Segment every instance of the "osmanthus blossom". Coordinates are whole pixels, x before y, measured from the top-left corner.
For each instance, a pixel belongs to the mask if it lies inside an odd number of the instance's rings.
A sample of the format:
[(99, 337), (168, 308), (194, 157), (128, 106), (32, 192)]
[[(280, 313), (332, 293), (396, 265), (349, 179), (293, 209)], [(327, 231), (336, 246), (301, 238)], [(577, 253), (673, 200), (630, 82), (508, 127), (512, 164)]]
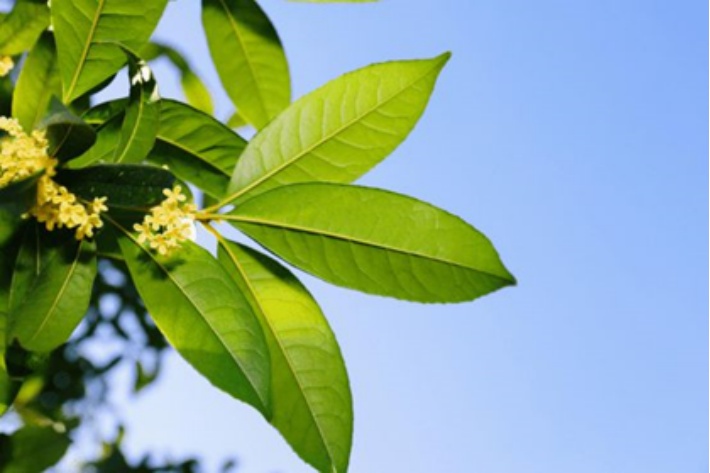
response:
[(150, 214), (146, 215), (142, 223), (134, 225), (134, 230), (139, 232), (138, 243), (148, 242), (149, 246), (162, 255), (168, 255), (181, 246), (182, 242), (195, 239), (195, 215), (197, 208), (193, 203), (186, 203), (187, 197), (183, 194), (181, 185), (177, 185), (170, 189), (164, 189), (163, 194), (167, 197), (160, 204), (150, 209)]
[(10, 56), (0, 56), (0, 78), (8, 75), (10, 71), (14, 68), (14, 62)]
[(66, 188), (53, 180), (59, 160), (47, 155), (48, 142), (43, 131), (37, 129), (28, 136), (15, 119), (0, 116), (0, 129), (8, 134), (0, 140), (0, 189), (43, 171), (37, 182), (37, 187), (35, 203), (25, 215), (26, 218), (34, 217), (50, 231), (56, 228), (74, 229), (76, 240), (93, 237), (95, 230), (104, 226), (99, 214), (107, 210), (105, 197), (97, 197), (88, 202), (80, 199)]

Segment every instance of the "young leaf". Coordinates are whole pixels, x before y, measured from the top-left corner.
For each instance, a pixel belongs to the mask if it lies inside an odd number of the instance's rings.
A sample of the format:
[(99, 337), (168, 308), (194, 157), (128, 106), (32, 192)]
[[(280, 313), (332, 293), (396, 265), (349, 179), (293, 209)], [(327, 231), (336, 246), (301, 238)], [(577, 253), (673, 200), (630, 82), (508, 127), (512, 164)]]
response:
[(423, 113), (440, 71), (449, 58), (449, 53), (429, 60), (399, 61), (372, 65), (344, 75), (297, 101), (251, 140), (233, 173), (225, 203), (246, 198), (278, 186), (306, 181), (350, 182), (358, 178), (382, 160), (404, 140)]
[(63, 101), (68, 103), (79, 97), (115, 74), (125, 64), (126, 59), (118, 44), (122, 44), (131, 50), (137, 51), (147, 42), (158, 22), (168, 0), (147, 0), (139, 2), (120, 0), (51, 0), (52, 20), (56, 36), (59, 60), (63, 86)]
[(264, 127), (271, 119), (288, 106), (290, 99), (290, 79), (287, 62), (282, 46), (275, 29), (266, 15), (254, 0), (202, 0), (202, 19), (211, 55), (221, 81), (229, 97), (247, 120), (258, 129)]
[(61, 83), (58, 70), (56, 56), (56, 48), (53, 34), (49, 32), (44, 32), (30, 52), (20, 72), (14, 94), (12, 110), (12, 116), (18, 119), (21, 126), (28, 132), (36, 128), (47, 112), (52, 96), (61, 96)]
[(193, 183), (209, 194), (218, 198), (223, 196), (232, 171), (246, 144), (240, 136), (210, 116), (179, 102), (170, 100), (161, 100), (161, 116), (157, 142), (148, 159), (156, 164), (167, 165), (178, 177)]
[(270, 421), (304, 460), (321, 472), (346, 472), (352, 439), (352, 401), (346, 369), (336, 339), (316, 302), (301, 283), (285, 268), (273, 260), (251, 249), (230, 241), (220, 240), (218, 258), (250, 301), (265, 333), (271, 357), (271, 377), (273, 416)]
[(85, 240), (76, 241), (71, 233), (49, 234), (38, 227), (35, 231), (29, 231), (18, 256), (13, 279), (8, 326), (8, 340), (17, 339), (25, 349), (38, 352), (47, 352), (66, 342), (83, 317), (88, 307), (91, 294), (91, 288), (96, 272), (95, 244)]
[(128, 70), (130, 82), (130, 98), (125, 113), (119, 141), (113, 156), (113, 161), (117, 163), (138, 163), (144, 160), (152, 148), (156, 138), (160, 113), (160, 105), (157, 84), (151, 70), (145, 62), (130, 52), (123, 49), (128, 58), (129, 65)]
[(309, 183), (282, 187), (260, 195), (240, 205), (227, 217), (241, 230), (267, 248), (291, 263), (329, 282), (365, 292), (422, 302), (456, 302), (474, 299), (515, 282), (513, 276), (506, 270), (489, 240), (482, 234), (459, 218), (433, 206), (409, 197), (377, 189), (329, 183)]
[(0, 55), (14, 55), (19, 54), (31, 48), (44, 29), (48, 28), (50, 21), (50, 14), (46, 0), (17, 0), (13, 9), (0, 23)]
[(198, 371), (217, 387), (253, 406), (268, 416), (270, 407), (269, 396), (269, 355), (263, 333), (249, 304), (226, 272), (209, 252), (190, 242), (186, 242), (176, 255), (168, 258), (160, 256), (142, 246), (127, 232), (123, 231), (119, 243), (133, 281), (155, 323), (175, 349)]

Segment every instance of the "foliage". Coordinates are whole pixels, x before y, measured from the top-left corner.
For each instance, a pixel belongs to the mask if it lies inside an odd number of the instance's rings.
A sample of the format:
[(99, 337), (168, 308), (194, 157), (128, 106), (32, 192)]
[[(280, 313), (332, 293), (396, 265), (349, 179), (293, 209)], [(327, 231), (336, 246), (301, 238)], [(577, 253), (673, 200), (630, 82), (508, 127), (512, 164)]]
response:
[[(2, 471), (41, 471), (57, 462), (69, 447), (71, 435), (105, 399), (107, 375), (123, 363), (135, 366), (137, 392), (156, 378), (162, 352), (170, 345), (216, 387), (255, 407), (305, 461), (321, 472), (345, 472), (348, 468), (353, 426), (352, 401), (346, 369), (335, 337), (313, 296), (275, 256), (328, 282), (369, 293), (422, 302), (467, 302), (515, 282), (486, 236), (458, 217), (411, 197), (351, 184), (394, 150), (405, 139), (423, 113), (449, 53), (431, 59), (395, 61), (373, 65), (345, 74), (291, 104), (289, 67), (277, 31), (255, 0), (202, 0), (202, 19), (214, 65), (237, 112), (225, 125), (212, 116), (212, 99), (196, 73), (174, 47), (148, 42), (168, 0), (51, 0), (17, 0), (12, 10), (0, 20), (1, 112), (14, 118), (0, 118), (0, 247), (0, 411), (17, 417), (22, 428), (0, 438)], [(84, 468), (97, 471), (192, 471), (196, 463), (130, 466), (120, 452), (120, 438), (105, 445), (104, 454)], [(160, 98), (148, 61), (165, 56), (176, 66), (189, 104)], [(124, 346), (101, 364), (86, 355), (99, 333), (108, 332)], [(130, 93), (123, 99), (96, 104), (96, 94), (125, 69)], [(224, 237), (223, 222), (234, 227), (268, 250), (271, 256)], [(196, 224), (204, 227), (217, 241), (216, 255), (194, 242)], [(231, 128), (248, 125), (257, 132), (248, 143)], [(191, 192), (204, 196), (205, 206), (196, 205)]]

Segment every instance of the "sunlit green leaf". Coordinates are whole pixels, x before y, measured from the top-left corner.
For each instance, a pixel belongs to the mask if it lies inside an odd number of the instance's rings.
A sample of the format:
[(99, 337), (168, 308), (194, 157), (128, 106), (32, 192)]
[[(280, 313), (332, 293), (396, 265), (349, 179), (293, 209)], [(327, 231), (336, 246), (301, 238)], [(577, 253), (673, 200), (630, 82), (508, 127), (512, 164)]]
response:
[(235, 105), (246, 119), (257, 128), (262, 128), (281, 111), (287, 107), (290, 101), (290, 78), (286, 58), (276, 31), (268, 18), (254, 0), (203, 0), (202, 19), (212, 58), (224, 88)]
[[(50, 233), (36, 226), (34, 231), (28, 231), (16, 263), (10, 299), (9, 328), (9, 340), (17, 339), (23, 347), (31, 351), (46, 352), (55, 348), (66, 341), (84, 316), (89, 304), (92, 283), (96, 273), (95, 245), (87, 240), (76, 241), (72, 232)], [(22, 281), (18, 282), (17, 277), (24, 274)]]
[(304, 460), (323, 472), (346, 472), (352, 439), (352, 402), (346, 370), (336, 339), (316, 302), (296, 278), (285, 268), (266, 256), (236, 243), (222, 240), (219, 247), (219, 259), (249, 299), (262, 325), (271, 355), (271, 375), (273, 416), (270, 421)]
[(21, 70), (14, 93), (12, 116), (18, 120), (23, 129), (28, 132), (36, 128), (47, 112), (53, 95), (57, 97), (61, 97), (61, 83), (57, 66), (56, 48), (53, 33), (45, 32), (39, 39), (30, 52)]
[(244, 118), (239, 112), (235, 111), (230, 117), (227, 121), (226, 125), (232, 128), (240, 128), (246, 126), (248, 126), (248, 122)]
[(223, 197), (232, 171), (246, 144), (241, 137), (212, 117), (179, 102), (170, 100), (162, 100), (161, 116), (157, 142), (148, 159), (158, 164), (166, 165), (179, 177), (196, 185), (214, 197)]
[(63, 457), (70, 445), (70, 440), (66, 434), (55, 431), (52, 427), (26, 426), (8, 436), (0, 434), (0, 450), (3, 454), (0, 458), (0, 470), (4, 473), (42, 473), (55, 464)]
[(46, 0), (17, 0), (12, 11), (0, 23), (0, 55), (15, 55), (30, 49), (45, 28), (49, 27), (50, 20), (50, 14)]
[(189, 241), (172, 257), (163, 257), (147, 249), (126, 233), (120, 236), (119, 242), (132, 278), (153, 320), (171, 344), (193, 367), (219, 388), (255, 407), (267, 416), (269, 411), (269, 355), (263, 333), (249, 304), (230, 277), (210, 253)]
[(120, 140), (124, 114), (120, 114), (111, 118), (100, 125), (95, 129), (96, 137), (96, 141), (86, 152), (74, 159), (68, 162), (67, 166), (71, 168), (82, 168), (95, 163), (107, 163), (111, 161)]
[(249, 144), (233, 173), (226, 201), (240, 200), (278, 186), (306, 181), (351, 182), (365, 173), (387, 156), (404, 140), (423, 113), (439, 73), (450, 56), (445, 54), (433, 59), (391, 62), (373, 65), (344, 75), (297, 101), (256, 136)]
[(52, 20), (56, 36), (60, 67), (63, 85), (63, 99), (67, 103), (82, 95), (112, 76), (126, 63), (126, 57), (117, 44), (121, 44), (131, 50), (138, 51), (148, 40), (159, 20), (168, 0), (147, 0), (139, 2), (120, 0), (52, 0)]
[(238, 206), (231, 214), (236, 226), (261, 244), (291, 263), (332, 283), (370, 293), (423, 302), (454, 302), (470, 300), (515, 283), (513, 276), (507, 271), (489, 240), (482, 234), (461, 219), (431, 205), (409, 197), (377, 189), (329, 183), (309, 183), (282, 187), (260, 195)]
[(130, 98), (125, 113), (122, 125), (120, 139), (114, 152), (113, 161), (117, 163), (138, 163), (144, 160), (152, 148), (156, 138), (160, 113), (160, 105), (157, 84), (152, 72), (146, 63), (130, 52), (124, 50), (129, 59)]

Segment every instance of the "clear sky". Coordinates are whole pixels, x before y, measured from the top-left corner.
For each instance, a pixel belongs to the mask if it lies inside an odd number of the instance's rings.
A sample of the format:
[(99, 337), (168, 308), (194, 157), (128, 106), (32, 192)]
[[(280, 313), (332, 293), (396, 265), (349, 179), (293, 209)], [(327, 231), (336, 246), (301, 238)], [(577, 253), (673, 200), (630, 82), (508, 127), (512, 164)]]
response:
[[(428, 110), (406, 143), (361, 182), (425, 199), (466, 219), (490, 237), (520, 284), (469, 304), (419, 305), (363, 295), (303, 277), (331, 322), (341, 344), (351, 377), (356, 413), (352, 473), (630, 473), (705, 472), (708, 468), (708, 123), (707, 2), (644, 0), (385, 0), (378, 4), (312, 5), (268, 0), (261, 2), (280, 31), (290, 61), (296, 98), (349, 70), (382, 60), (429, 57), (450, 49), (454, 56), (443, 72)], [(200, 453), (214, 471), (221, 457), (238, 456), (241, 473), (299, 473), (311, 471), (253, 410), (217, 391), (173, 354), (159, 383), (124, 409), (130, 426), (126, 441), (133, 456), (151, 449), (179, 458)], [(175, 0), (157, 34), (162, 41), (177, 41), (219, 98), (218, 115), (225, 117), (231, 112), (206, 55), (197, 0)], [(181, 94), (166, 68), (156, 67), (164, 96)]]

